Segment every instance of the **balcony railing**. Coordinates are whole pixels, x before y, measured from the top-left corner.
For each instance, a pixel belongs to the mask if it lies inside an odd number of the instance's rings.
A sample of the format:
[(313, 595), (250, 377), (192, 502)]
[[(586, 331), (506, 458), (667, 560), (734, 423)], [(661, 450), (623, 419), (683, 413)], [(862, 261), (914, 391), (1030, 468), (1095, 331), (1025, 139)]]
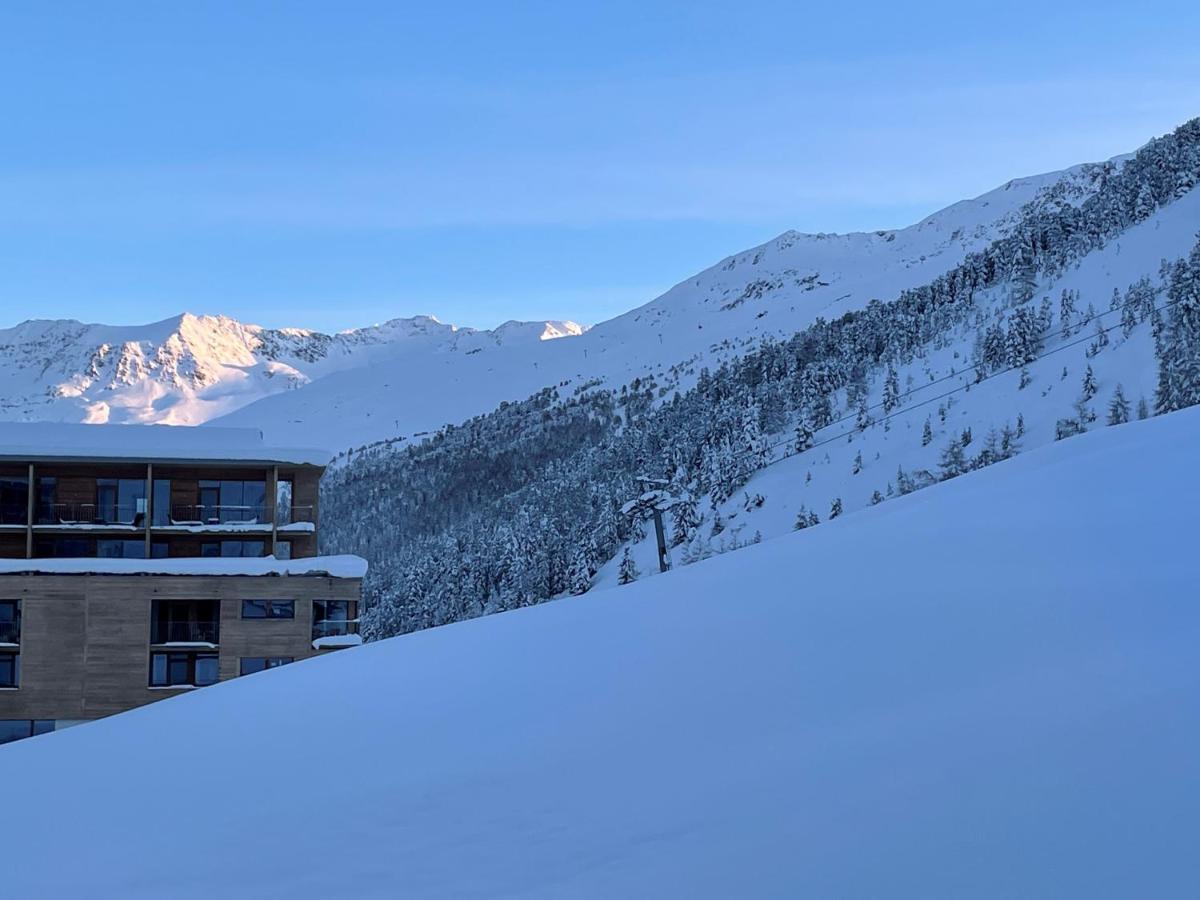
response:
[(172, 505), (170, 512), (170, 525), (218, 525), (241, 524), (253, 525), (257, 524), (269, 527), (271, 523), (270, 508), (264, 505), (212, 505), (197, 504), (193, 505)]
[(0, 505), (0, 525), (14, 525), (25, 526), (27, 523), (28, 511), (26, 504), (22, 503), (14, 503)]
[(315, 523), (315, 508), (311, 505), (306, 506), (278, 506), (276, 517), (276, 525), (283, 526), (292, 524), (309, 523)]
[(144, 508), (133, 505), (118, 505), (87, 503), (54, 502), (40, 504), (37, 513), (37, 525), (122, 525), (140, 527), (144, 526), (145, 516)]
[(0, 622), (0, 644), (20, 644), (20, 627), (18, 623)]
[(152, 630), (152, 643), (156, 644), (187, 643), (193, 644), (198, 643), (217, 644), (219, 640), (219, 623), (215, 621), (162, 621), (154, 623)]
[(326, 620), (314, 622), (312, 629), (312, 639), (316, 640), (323, 637), (340, 636), (358, 633), (358, 619), (351, 620)]

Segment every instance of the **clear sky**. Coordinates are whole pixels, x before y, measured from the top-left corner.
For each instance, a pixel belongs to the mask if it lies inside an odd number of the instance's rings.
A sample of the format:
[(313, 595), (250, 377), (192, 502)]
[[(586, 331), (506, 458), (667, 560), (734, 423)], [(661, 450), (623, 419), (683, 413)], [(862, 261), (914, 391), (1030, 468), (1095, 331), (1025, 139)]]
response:
[(134, 324), (183, 312), (222, 313), (263, 324), (339, 329), (425, 312), (458, 323), (488, 327), (510, 318), (567, 318), (593, 323), (637, 305), (709, 264), (785, 230), (838, 231), (899, 226), (1014, 177), (1116, 155), (1200, 113), (1200, 3), (958, 3), (636, 2), (571, 3), (237, 2), (69, 2), (0, 4), (0, 327), (34, 316)]

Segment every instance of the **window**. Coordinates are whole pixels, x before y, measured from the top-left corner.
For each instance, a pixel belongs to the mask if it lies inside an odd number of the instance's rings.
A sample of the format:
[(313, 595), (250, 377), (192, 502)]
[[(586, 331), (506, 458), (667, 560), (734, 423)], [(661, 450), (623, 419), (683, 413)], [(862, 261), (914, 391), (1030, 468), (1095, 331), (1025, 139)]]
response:
[(25, 525), (28, 513), (28, 479), (18, 477), (5, 477), (0, 479), (0, 524), (11, 525)]
[(0, 744), (55, 731), (55, 720), (0, 720)]
[(53, 524), (60, 521), (56, 509), (57, 481), (56, 477), (38, 477), (37, 482), (38, 516), (38, 522), (45, 524)]
[(217, 524), (245, 522), (265, 522), (266, 482), (257, 480), (250, 481), (236, 480), (206, 480), (199, 483), (201, 511), (201, 520), (207, 524)]
[(86, 558), (94, 556), (95, 546), (93, 542), (83, 538), (50, 538), (46, 539), (38, 539), (35, 544), (35, 556), (39, 558)]
[(146, 508), (146, 483), (144, 479), (119, 478), (99, 478), (97, 482), (97, 499), (96, 520), (104, 523), (143, 524)]
[(100, 558), (145, 558), (145, 540), (105, 539), (101, 539), (96, 542), (97, 550), (96, 555)]
[(292, 524), (292, 512), (294, 492), (294, 481), (290, 478), (279, 478), (276, 485), (276, 524), (282, 526)]
[(154, 479), (152, 491), (152, 525), (159, 526), (170, 525), (172, 517), (171, 504), (171, 483), (169, 479)]
[(217, 644), (219, 640), (219, 603), (214, 600), (157, 600), (152, 602), (151, 633), (150, 642), (157, 645), (168, 644), (195, 644), (200, 643)]
[(240, 675), (244, 676), (288, 664), (294, 661), (292, 657), (243, 657), (240, 661)]
[(265, 555), (266, 541), (230, 540), (205, 542), (201, 544), (201, 557), (261, 557)]
[(219, 680), (218, 655), (213, 653), (158, 652), (151, 654), (150, 677), (150, 687), (205, 686), (215, 683)]
[(242, 619), (263, 619), (267, 618), (284, 619), (293, 619), (295, 615), (295, 600), (242, 600)]
[(288, 560), (292, 559), (292, 542), (288, 540), (277, 540), (275, 544), (274, 553), (276, 559), (283, 560)]
[(0, 600), (0, 644), (19, 645), (20, 641), (21, 620), (20, 611), (20, 601), (14, 600)]
[(15, 688), (19, 686), (20, 667), (19, 662), (19, 654), (15, 652), (0, 652), (0, 688)]
[(325, 636), (345, 635), (351, 633), (350, 608), (350, 602), (342, 600), (313, 600), (313, 622), (312, 635), (314, 640)]

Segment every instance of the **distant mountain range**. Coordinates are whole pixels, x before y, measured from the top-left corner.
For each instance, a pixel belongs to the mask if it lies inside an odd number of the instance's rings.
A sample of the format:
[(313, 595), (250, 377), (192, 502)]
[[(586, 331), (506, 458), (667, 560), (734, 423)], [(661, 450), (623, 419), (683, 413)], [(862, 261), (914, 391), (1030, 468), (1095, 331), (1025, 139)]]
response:
[(904, 229), (841, 235), (788, 232), (760, 246), (735, 255), (686, 280), (648, 304), (589, 329), (568, 321), (510, 322), (490, 331), (456, 327), (426, 316), (391, 320), (381, 325), (329, 334), (299, 328), (267, 329), (222, 316), (183, 315), (146, 326), (115, 326), (35, 319), (0, 332), (0, 420), (197, 424), (213, 421), (262, 428), (272, 443), (311, 443), (315, 435), (336, 435), (334, 450), (392, 437), (410, 438), (555, 385), (570, 389), (598, 380), (619, 385), (675, 367), (692, 371), (741, 353), (766, 336), (787, 337), (819, 317), (831, 318), (928, 282), (1010, 231), (1026, 204), (1050, 208), (1086, 201), (1123, 162), (1121, 158), (1013, 181), (975, 199), (959, 202)]

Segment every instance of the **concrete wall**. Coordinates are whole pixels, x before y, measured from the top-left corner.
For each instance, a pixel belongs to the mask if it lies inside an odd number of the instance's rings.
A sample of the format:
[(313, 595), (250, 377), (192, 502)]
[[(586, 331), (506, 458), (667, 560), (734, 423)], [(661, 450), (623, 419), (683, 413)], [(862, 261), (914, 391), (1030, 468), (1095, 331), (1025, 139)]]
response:
[[(175, 695), (181, 690), (149, 688), (151, 601), (161, 599), (220, 600), (219, 679), (237, 678), (241, 656), (289, 656), (298, 660), (319, 654), (311, 646), (312, 600), (321, 599), (359, 600), (361, 584), (357, 579), (336, 579), (320, 576), (291, 577), (52, 575), (0, 575), (0, 599), (20, 599), (22, 612), (20, 688), (0, 691), (0, 719), (93, 719)], [(294, 599), (297, 617), (291, 620), (240, 619), (242, 599)]]

